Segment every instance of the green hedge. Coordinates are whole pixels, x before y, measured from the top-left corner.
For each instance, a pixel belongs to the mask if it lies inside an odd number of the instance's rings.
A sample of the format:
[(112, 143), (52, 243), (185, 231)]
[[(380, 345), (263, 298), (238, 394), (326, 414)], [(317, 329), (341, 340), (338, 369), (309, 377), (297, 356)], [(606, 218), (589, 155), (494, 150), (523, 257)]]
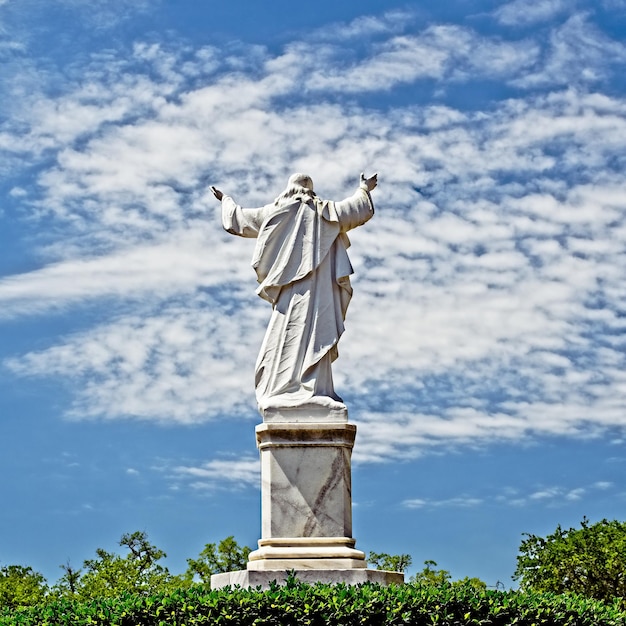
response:
[(199, 585), (167, 594), (145, 597), (127, 594), (116, 599), (85, 603), (66, 600), (46, 603), (14, 611), (0, 610), (0, 626), (80, 626), (85, 625), (150, 626), (214, 624), (224, 626), (268, 626), (272, 625), (305, 626), (387, 626), (404, 625), (427, 626), (626, 626), (626, 612), (620, 609), (618, 600), (612, 605), (573, 595), (539, 594), (512, 591), (478, 590), (469, 585), (447, 584), (439, 586), (413, 585), (382, 587), (368, 584), (355, 587), (302, 584), (290, 579), (286, 587), (276, 586), (265, 592), (238, 589), (213, 591)]

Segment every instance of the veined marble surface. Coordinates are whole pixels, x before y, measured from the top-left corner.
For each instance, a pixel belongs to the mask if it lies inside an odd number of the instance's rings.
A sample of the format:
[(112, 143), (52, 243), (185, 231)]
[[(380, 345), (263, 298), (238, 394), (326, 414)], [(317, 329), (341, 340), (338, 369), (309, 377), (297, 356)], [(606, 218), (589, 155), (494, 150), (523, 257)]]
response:
[(263, 424), (257, 427), (257, 440), (261, 455), (262, 495), (262, 539), (278, 538), (333, 537), (352, 538), (351, 492), (351, 452), (357, 427), (350, 424)]

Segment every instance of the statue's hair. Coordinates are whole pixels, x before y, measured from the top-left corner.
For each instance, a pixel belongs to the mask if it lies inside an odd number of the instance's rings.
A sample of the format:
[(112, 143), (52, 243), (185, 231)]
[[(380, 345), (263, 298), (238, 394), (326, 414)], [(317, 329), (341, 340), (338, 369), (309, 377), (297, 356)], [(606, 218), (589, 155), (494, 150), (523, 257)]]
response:
[(287, 188), (275, 199), (275, 205), (278, 205), (286, 200), (295, 199), (299, 197), (306, 202), (315, 198), (316, 194), (313, 190), (313, 183), (311, 178), (308, 175), (297, 173), (289, 177)]

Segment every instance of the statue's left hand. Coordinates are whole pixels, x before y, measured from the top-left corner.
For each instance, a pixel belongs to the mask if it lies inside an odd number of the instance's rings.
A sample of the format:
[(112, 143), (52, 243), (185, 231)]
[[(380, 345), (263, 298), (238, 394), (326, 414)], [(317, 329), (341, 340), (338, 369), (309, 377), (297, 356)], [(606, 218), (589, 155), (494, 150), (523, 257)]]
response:
[(365, 188), (368, 192), (373, 190), (377, 185), (377, 172), (369, 178), (365, 178), (364, 173), (361, 173), (360, 178), (360, 185)]
[(216, 198), (217, 200), (221, 201), (223, 197), (223, 192), (218, 189), (214, 186), (210, 186), (210, 188), (213, 194)]

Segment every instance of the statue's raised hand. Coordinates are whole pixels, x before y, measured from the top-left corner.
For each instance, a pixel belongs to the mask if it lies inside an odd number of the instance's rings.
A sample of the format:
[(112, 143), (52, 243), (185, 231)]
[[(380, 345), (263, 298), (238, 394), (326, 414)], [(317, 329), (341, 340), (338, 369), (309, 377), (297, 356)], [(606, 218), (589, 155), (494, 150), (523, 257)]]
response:
[(365, 188), (368, 192), (373, 190), (377, 185), (377, 172), (369, 178), (365, 178), (364, 173), (360, 173), (360, 185)]
[(218, 189), (214, 186), (210, 186), (210, 188), (213, 194), (216, 198), (217, 200), (221, 201), (223, 197), (223, 192)]

